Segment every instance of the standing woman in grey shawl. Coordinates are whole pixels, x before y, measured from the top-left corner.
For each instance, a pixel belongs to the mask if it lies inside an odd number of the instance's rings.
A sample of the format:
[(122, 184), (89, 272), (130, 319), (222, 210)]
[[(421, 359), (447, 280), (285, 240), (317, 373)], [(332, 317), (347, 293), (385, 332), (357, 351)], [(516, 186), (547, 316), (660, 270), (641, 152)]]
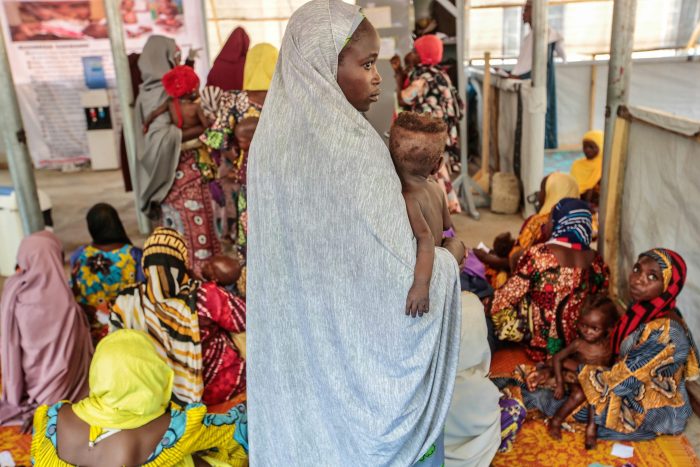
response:
[[(157, 117), (149, 126), (146, 135), (137, 132), (137, 175), (140, 205), (142, 210), (152, 219), (160, 219), (163, 226), (175, 229), (185, 236), (190, 256), (190, 263), (198, 274), (204, 260), (220, 252), (220, 244), (214, 229), (214, 217), (211, 194), (208, 187), (208, 174), (201, 170), (200, 158), (207, 155), (207, 151), (196, 138), (200, 136), (177, 128), (167, 112)], [(135, 106), (136, 128), (142, 128), (146, 117), (168, 97), (161, 82), (163, 75), (180, 63), (180, 51), (173, 39), (158, 35), (149, 37), (138, 62), (143, 81)]]
[(453, 388), (459, 349), (460, 324), (458, 268), (455, 259), (445, 249), (437, 248), (430, 291), (430, 313), (416, 319), (404, 313), (416, 257), (416, 247), (397, 176), (385, 143), (362, 115), (376, 99), (381, 79), (375, 70), (380, 38), (356, 6), (336, 0), (314, 0), (297, 9), (288, 23), (274, 77), (251, 148), (248, 170), (249, 207), (248, 278), (247, 300), (249, 425), (251, 465), (409, 466), (423, 459), (421, 466), (440, 465), (444, 460), (442, 435)]

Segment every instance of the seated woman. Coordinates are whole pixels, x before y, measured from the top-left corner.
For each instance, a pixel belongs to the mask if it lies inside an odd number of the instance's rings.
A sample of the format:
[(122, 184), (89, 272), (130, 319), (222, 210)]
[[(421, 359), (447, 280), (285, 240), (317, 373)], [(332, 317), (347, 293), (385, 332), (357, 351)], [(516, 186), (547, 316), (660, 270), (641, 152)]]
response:
[(98, 346), (91, 364), (89, 377), (90, 395), (74, 404), (59, 402), (51, 406), (43, 405), (37, 409), (34, 419), (34, 434), (31, 447), (32, 462), (37, 465), (121, 466), (126, 465), (172, 466), (177, 465), (216, 465), (247, 466), (247, 419), (245, 405), (240, 405), (221, 415), (207, 414), (205, 405), (192, 404), (180, 409), (171, 406), (170, 399), (174, 382), (174, 372), (158, 354), (151, 340), (145, 333), (129, 330), (120, 330), (104, 338)]
[(551, 233), (547, 228), (550, 219), (551, 209), (564, 198), (579, 198), (579, 191), (577, 183), (569, 174), (555, 172), (546, 176), (542, 180), (539, 192), (537, 194), (537, 201), (539, 205), (539, 211), (526, 219), (523, 224), (514, 245), (509, 253), (508, 258), (503, 258), (496, 255), (479, 250), (475, 250), (476, 256), (486, 265), (495, 270), (514, 270), (524, 251), (534, 245), (546, 242), (549, 238)]
[(5, 281), (0, 308), (0, 361), (2, 369), (2, 397), (0, 401), (0, 425), (24, 424), (28, 430), (32, 414), (36, 406), (64, 399), (76, 400), (87, 394), (87, 373), (93, 349), (87, 320), (74, 298), (64, 276), (62, 247), (58, 238), (51, 232), (41, 231), (24, 238), (20, 244), (17, 259), (17, 272)]
[(181, 405), (202, 401), (209, 405), (223, 402), (245, 390), (245, 362), (235, 348), (229, 334), (245, 332), (245, 302), (213, 282), (201, 283), (191, 277), (188, 267), (188, 251), (183, 237), (176, 230), (158, 227), (148, 239), (144, 247), (143, 265), (146, 281), (125, 291), (115, 300), (110, 317), (111, 332), (117, 329), (133, 329), (147, 332), (152, 339), (160, 355), (165, 358), (175, 373), (173, 400)]
[[(613, 352), (617, 355), (612, 368), (584, 365), (577, 376), (583, 392), (580, 403), (587, 402), (574, 415), (574, 419), (585, 423), (588, 418), (587, 403), (593, 406), (598, 439), (635, 440), (651, 439), (663, 434), (679, 434), (683, 431), (692, 412), (685, 383), (700, 377), (697, 347), (676, 305), (676, 299), (686, 280), (686, 265), (681, 256), (671, 250), (658, 248), (641, 254), (629, 275), (629, 292), (632, 302), (614, 329), (612, 339)], [(539, 409), (547, 416), (552, 417), (565, 401), (555, 399), (550, 389), (529, 390), (519, 374), (513, 378), (493, 378), (498, 387), (516, 386), (521, 389), (527, 407)], [(553, 376), (551, 368), (538, 369), (536, 380), (545, 380)]]
[(585, 157), (575, 160), (571, 169), (571, 173), (578, 185), (581, 198), (597, 204), (597, 199), (599, 195), (599, 184), (602, 176), (603, 156), (602, 152), (604, 136), (602, 131), (594, 130), (586, 133), (582, 139), (583, 150)]
[(71, 284), (76, 300), (87, 314), (94, 344), (107, 334), (111, 304), (119, 293), (127, 286), (144, 279), (141, 264), (142, 251), (131, 244), (116, 209), (107, 203), (99, 203), (90, 208), (87, 214), (88, 229), (93, 240), (91, 244), (81, 246), (70, 257), (71, 275)]
[(607, 292), (609, 271), (602, 258), (595, 251), (590, 249), (591, 233), (591, 213), (586, 202), (577, 199), (565, 198), (557, 204), (552, 213), (553, 228), (551, 238), (544, 244), (536, 245), (528, 249), (520, 259), (513, 275), (502, 288), (495, 292), (491, 309), (491, 314), (497, 339), (501, 340), (528, 343), (527, 352), (532, 359), (540, 361), (562, 349), (576, 338), (576, 324), (584, 301), (588, 295)]

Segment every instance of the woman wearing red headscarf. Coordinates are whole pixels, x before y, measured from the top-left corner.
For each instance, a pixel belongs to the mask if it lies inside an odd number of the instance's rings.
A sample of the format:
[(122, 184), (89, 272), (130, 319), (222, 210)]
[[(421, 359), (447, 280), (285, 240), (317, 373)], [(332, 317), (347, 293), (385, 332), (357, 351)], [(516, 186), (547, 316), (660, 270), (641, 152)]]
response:
[(216, 58), (208, 75), (206, 85), (219, 87), (223, 91), (237, 90), (242, 89), (243, 81), (244, 66), (250, 42), (250, 38), (242, 27), (237, 27), (231, 34)]
[[(399, 91), (399, 102), (401, 106), (415, 112), (422, 113), (427, 113), (432, 116), (442, 118), (448, 126), (448, 137), (446, 143), (446, 150), (450, 159), (456, 162), (460, 160), (458, 127), (459, 121), (463, 116), (463, 105), (456, 90), (447, 74), (439, 65), (443, 56), (443, 43), (437, 36), (430, 34), (421, 37), (415, 41), (414, 47), (420, 61), (413, 69), (408, 76), (408, 86)], [(455, 213), (461, 211), (458, 199), (452, 187), (450, 178), (444, 165), (438, 174), (438, 181), (442, 186), (447, 195), (450, 212)], [(396, 73), (400, 73), (400, 61), (392, 60), (392, 65)]]

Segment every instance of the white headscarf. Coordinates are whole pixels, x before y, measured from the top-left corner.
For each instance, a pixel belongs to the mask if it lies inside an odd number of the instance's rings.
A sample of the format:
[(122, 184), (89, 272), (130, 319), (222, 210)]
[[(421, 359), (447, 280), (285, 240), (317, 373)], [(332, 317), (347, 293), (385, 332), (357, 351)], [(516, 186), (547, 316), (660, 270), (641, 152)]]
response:
[(399, 180), (384, 142), (363, 116), (347, 101), (337, 82), (338, 55), (361, 18), (358, 7), (335, 0), (313, 0), (297, 10), (288, 23), (274, 76), (250, 151), (248, 171), (249, 228), (247, 305), (249, 418), (252, 465), (412, 465), (441, 434), (452, 393), (458, 356), (460, 325), (457, 263), (445, 250), (437, 249), (430, 294), (430, 312), (417, 320), (404, 315), (407, 292), (412, 282), (416, 251)]

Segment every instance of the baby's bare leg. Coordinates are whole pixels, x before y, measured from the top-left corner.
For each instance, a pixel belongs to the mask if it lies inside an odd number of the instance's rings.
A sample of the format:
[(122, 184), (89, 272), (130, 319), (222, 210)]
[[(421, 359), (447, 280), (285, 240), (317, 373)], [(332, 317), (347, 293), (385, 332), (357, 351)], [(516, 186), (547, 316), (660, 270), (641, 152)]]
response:
[(570, 392), (568, 397), (556, 413), (551, 419), (548, 429), (549, 434), (555, 439), (561, 439), (561, 425), (566, 418), (571, 415), (576, 408), (583, 402), (586, 400), (582, 388), (577, 384), (572, 384), (569, 386)]
[(597, 439), (597, 427), (594, 421), (595, 414), (595, 410), (594, 406), (589, 404), (588, 409), (589, 407), (588, 421), (586, 429), (585, 440), (585, 448), (588, 450), (594, 449), (596, 447)]

